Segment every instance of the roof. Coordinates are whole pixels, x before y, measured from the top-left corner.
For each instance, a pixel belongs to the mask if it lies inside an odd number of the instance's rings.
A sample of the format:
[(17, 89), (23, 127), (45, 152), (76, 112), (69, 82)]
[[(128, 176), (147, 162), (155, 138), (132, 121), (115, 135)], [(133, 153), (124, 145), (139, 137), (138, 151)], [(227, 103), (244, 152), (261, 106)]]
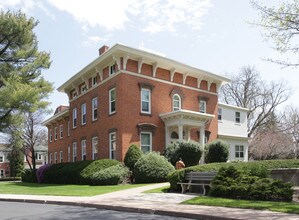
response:
[(69, 115), (69, 108), (66, 108), (61, 111), (53, 115), (53, 116), (42, 122), (42, 125), (46, 126), (50, 124), (51, 122), (55, 120), (59, 120)]
[(58, 91), (63, 92), (70, 91), (73, 86), (77, 82), (81, 82), (85, 78), (85, 74), (90, 75), (95, 74), (97, 69), (106, 67), (113, 57), (124, 57), (129, 56), (130, 59), (138, 59), (142, 58), (144, 61), (144, 63), (154, 64), (156, 63), (160, 67), (171, 70), (171, 69), (175, 69), (176, 72), (184, 73), (188, 73), (188, 75), (198, 78), (202, 77), (210, 80), (220, 84), (226, 83), (230, 81), (228, 78), (203, 70), (196, 68), (174, 60), (165, 57), (152, 52), (147, 51), (134, 48), (130, 47), (120, 44), (116, 44), (108, 50), (86, 66), (81, 70), (73, 76), (58, 88)]
[(222, 103), (218, 102), (218, 106), (221, 106), (234, 109), (242, 111), (247, 111), (245, 112), (251, 111), (247, 108), (245, 108), (232, 105), (224, 103)]

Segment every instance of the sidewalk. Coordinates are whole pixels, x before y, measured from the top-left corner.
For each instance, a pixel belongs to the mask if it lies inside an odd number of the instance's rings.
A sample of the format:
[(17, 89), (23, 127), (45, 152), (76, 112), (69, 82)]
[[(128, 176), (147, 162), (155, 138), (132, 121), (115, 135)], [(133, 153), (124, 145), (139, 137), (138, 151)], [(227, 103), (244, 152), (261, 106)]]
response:
[(146, 213), (151, 213), (163, 215), (182, 217), (201, 219), (264, 219), (294, 219), (299, 219), (299, 215), (275, 212), (256, 210), (232, 208), (186, 205), (180, 204), (182, 201), (190, 199), (197, 195), (190, 195), (175, 193), (141, 193), (150, 189), (157, 188), (168, 185), (168, 183), (162, 183), (153, 185), (135, 188), (106, 194), (89, 197), (54, 196), (24, 195), (0, 194), (0, 201), (11, 201), (55, 204), (59, 204), (80, 206), (93, 207), (113, 210)]

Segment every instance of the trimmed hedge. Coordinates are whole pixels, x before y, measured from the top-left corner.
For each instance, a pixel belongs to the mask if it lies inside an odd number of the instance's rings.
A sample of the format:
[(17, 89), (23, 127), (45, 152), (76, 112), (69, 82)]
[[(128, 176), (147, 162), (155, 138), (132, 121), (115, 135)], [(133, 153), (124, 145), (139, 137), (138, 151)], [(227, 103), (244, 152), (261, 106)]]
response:
[(293, 192), (292, 185), (288, 183), (284, 183), (281, 181), (268, 178), (260, 178), (255, 176), (251, 176), (241, 171), (236, 169), (236, 167), (230, 166), (225, 168), (221, 168), (218, 172), (217, 176), (213, 179), (211, 188), (209, 192), (209, 196), (220, 197), (238, 199), (255, 200), (274, 201), (292, 201), (293, 196)]
[(187, 172), (196, 171), (203, 172), (218, 171), (220, 168), (225, 167), (233, 166), (247, 174), (251, 176), (255, 176), (263, 178), (269, 177), (270, 174), (268, 170), (278, 168), (299, 168), (299, 160), (294, 159), (292, 160), (267, 160), (263, 161), (245, 162), (238, 162), (218, 163), (214, 163), (194, 166), (183, 169), (177, 170), (173, 172), (168, 175), (168, 180), (170, 183), (170, 189), (174, 191), (180, 191), (181, 189), (177, 182), (182, 182), (186, 171)]
[(54, 164), (46, 170), (44, 178), (43, 183), (67, 184), (91, 184), (91, 178), (94, 173), (101, 170), (121, 163), (119, 161), (107, 159), (97, 160), (93, 161), (91, 160), (81, 161), (70, 163), (62, 163)]
[(156, 152), (151, 152), (149, 153), (144, 155), (136, 162), (133, 173), (135, 180), (136, 183), (150, 183), (163, 182), (167, 181), (167, 175), (171, 172), (175, 170), (171, 163), (167, 161), (167, 159), (163, 156)]
[(26, 171), (22, 174), (21, 178), (22, 182), (33, 183), (37, 183), (36, 170), (24, 170)]
[(132, 171), (134, 168), (135, 163), (142, 157), (143, 153), (140, 148), (133, 144), (133, 145), (130, 146), (125, 156), (124, 160), (124, 164)]
[(11, 181), (20, 181), (21, 179), (21, 177), (3, 177), (5, 178), (0, 178), (0, 182)]
[(221, 140), (217, 140), (212, 142), (206, 146), (206, 152), (205, 159), (206, 163), (225, 162), (227, 162), (229, 154), (229, 145), (225, 142)]
[(116, 185), (122, 183), (127, 183), (131, 173), (128, 168), (123, 165), (119, 164), (112, 166), (99, 171), (93, 174), (91, 178), (92, 185)]

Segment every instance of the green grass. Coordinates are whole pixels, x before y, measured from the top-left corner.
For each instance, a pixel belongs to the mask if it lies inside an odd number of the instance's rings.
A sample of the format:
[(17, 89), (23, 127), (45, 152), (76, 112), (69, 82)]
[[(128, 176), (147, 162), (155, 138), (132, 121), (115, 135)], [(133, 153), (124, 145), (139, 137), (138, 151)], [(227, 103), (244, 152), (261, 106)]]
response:
[(170, 187), (168, 186), (164, 186), (166, 187), (162, 187), (149, 190), (142, 192), (145, 193), (167, 193), (169, 191)]
[(299, 214), (299, 203), (291, 202), (281, 202), (259, 201), (239, 200), (220, 198), (210, 197), (200, 196), (183, 202), (183, 204), (200, 205), (213, 206), (230, 207), (239, 208), (250, 209), (265, 210), (289, 213)]
[(39, 195), (43, 195), (66, 196), (92, 196), (111, 192), (123, 190), (136, 187), (144, 186), (149, 184), (131, 184), (123, 185), (101, 186), (79, 185), (70, 185), (48, 184), (27, 183), (19, 182), (0, 182), (0, 194), (16, 194)]

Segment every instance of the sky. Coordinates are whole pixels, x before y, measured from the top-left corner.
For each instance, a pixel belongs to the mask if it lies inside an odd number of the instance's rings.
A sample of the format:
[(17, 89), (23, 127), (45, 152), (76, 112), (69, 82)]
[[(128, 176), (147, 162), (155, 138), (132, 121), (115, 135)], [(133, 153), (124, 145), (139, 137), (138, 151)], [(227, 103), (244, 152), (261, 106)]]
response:
[[(39, 49), (51, 53), (52, 63), (50, 69), (43, 71), (43, 76), (54, 85), (55, 90), (49, 98), (51, 104), (50, 108), (54, 111), (57, 106), (68, 103), (67, 95), (56, 90), (61, 85), (71, 77), (82, 69), (98, 56), (98, 50), (103, 44), (111, 47), (117, 42), (134, 48), (147, 49), (161, 53), (167, 57), (197, 68), (221, 75), (229, 73), (238, 73), (241, 67), (250, 65), (255, 67), (260, 73), (264, 80), (287, 81), (292, 89), (292, 95), (285, 105), (292, 105), (299, 108), (299, 84), (298, 69), (285, 68), (264, 60), (267, 59), (291, 59), (296, 57), (281, 55), (272, 49), (273, 43), (264, 39), (261, 30), (249, 24), (259, 18), (258, 12), (254, 9), (248, 0), (237, 1), (233, 0), (114, 0), (42, 0), (0, 0), (0, 9), (13, 11), (22, 10), (29, 17), (33, 17), (40, 22), (34, 30), (39, 42)], [(262, 0), (263, 5), (272, 6), (279, 4), (279, 0)]]

